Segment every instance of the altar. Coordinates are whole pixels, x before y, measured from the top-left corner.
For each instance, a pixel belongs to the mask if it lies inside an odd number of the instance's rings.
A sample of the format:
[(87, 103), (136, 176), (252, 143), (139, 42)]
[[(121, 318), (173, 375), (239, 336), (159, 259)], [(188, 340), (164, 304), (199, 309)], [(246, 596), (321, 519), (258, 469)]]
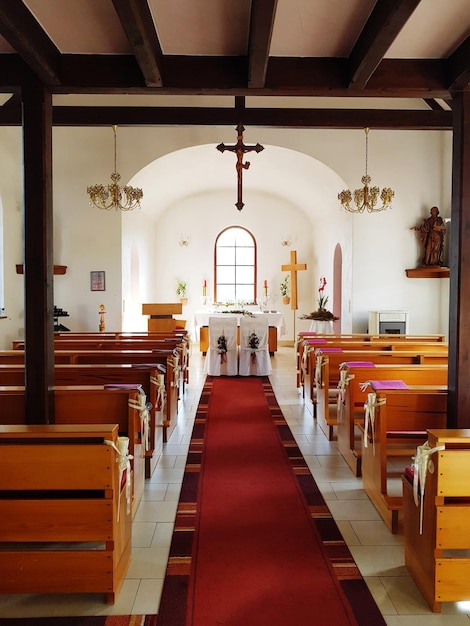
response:
[[(208, 329), (209, 317), (237, 317), (238, 326), (240, 323), (240, 319), (244, 314), (243, 312), (223, 312), (219, 309), (203, 309), (195, 312), (194, 321), (195, 328), (199, 330), (200, 351), (205, 355), (208, 348)], [(283, 314), (277, 311), (271, 311), (267, 312), (247, 310), (245, 314), (254, 316), (267, 316), (269, 329), (269, 351), (272, 356), (277, 350), (277, 342), (278, 338), (286, 333), (285, 320)]]

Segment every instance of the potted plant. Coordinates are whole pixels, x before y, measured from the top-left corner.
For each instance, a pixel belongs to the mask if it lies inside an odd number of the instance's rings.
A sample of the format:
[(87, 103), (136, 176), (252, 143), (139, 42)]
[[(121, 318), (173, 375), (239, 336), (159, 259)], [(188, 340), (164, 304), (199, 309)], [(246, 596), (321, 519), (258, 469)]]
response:
[(187, 283), (186, 281), (178, 280), (177, 286), (176, 293), (180, 298), (181, 305), (182, 304), (186, 306), (188, 302), (188, 298), (186, 296), (187, 287)]
[(318, 289), (318, 307), (316, 311), (314, 311), (307, 315), (300, 316), (300, 319), (307, 319), (321, 321), (337, 321), (339, 318), (332, 313), (331, 311), (327, 310), (328, 296), (324, 296), (324, 290), (327, 282), (325, 277), (320, 277), (320, 285)]
[(290, 302), (290, 298), (288, 294), (289, 288), (289, 275), (287, 274), (283, 280), (280, 285), (280, 290), (283, 304), (289, 304)]

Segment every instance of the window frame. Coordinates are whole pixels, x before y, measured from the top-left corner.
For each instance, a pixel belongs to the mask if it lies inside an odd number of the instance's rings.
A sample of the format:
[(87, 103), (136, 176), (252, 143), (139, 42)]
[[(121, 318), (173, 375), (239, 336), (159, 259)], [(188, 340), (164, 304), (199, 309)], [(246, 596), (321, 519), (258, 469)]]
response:
[[(217, 274), (218, 266), (217, 259), (218, 243), (222, 235), (225, 235), (231, 229), (242, 230), (249, 236), (253, 243), (253, 300), (246, 303), (252, 305), (256, 304), (257, 298), (257, 243), (253, 233), (243, 226), (235, 225), (227, 227), (220, 231), (216, 237), (214, 247), (214, 302), (218, 302), (218, 281)], [(237, 285), (236, 278), (235, 279), (235, 294)], [(234, 267), (237, 267), (236, 262)], [(235, 278), (236, 276), (236, 269), (235, 270)]]

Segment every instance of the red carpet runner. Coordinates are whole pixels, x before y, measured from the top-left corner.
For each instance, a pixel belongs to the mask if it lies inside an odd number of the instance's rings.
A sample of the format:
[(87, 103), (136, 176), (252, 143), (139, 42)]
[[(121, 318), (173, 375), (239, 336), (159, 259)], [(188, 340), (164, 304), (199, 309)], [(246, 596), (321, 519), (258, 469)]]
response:
[(179, 504), (165, 583), (157, 622), (158, 626), (338, 626), (379, 626), (385, 623), (366, 586), (282, 415), (268, 378), (217, 378), (207, 377), (198, 407)]

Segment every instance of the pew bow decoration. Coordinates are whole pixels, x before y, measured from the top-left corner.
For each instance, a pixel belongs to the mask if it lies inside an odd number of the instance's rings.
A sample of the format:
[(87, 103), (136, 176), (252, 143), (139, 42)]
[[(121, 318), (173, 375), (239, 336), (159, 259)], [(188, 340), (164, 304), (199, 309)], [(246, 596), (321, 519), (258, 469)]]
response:
[(327, 362), (327, 358), (325, 357), (321, 354), (317, 354), (316, 360), (316, 364), (314, 380), (317, 387), (321, 388), (322, 384), (322, 378), (321, 374), (323, 365)]
[[(377, 395), (374, 393), (368, 393), (368, 398), (366, 403), (364, 403), (365, 416), (364, 427), (364, 447), (368, 448), (368, 442), (369, 424), (370, 426), (371, 437), (372, 443), (373, 453), (375, 456), (375, 432), (374, 428), (375, 422), (375, 413), (377, 408), (381, 405), (385, 404), (385, 398), (377, 399)], [(368, 382), (361, 385), (361, 390), (364, 391), (369, 384)]]
[(348, 371), (342, 367), (343, 363), (340, 366), (340, 379), (337, 386), (338, 390), (337, 406), (338, 416), (342, 416), (344, 408), (346, 399), (346, 390), (348, 386), (350, 381), (354, 378), (354, 375), (349, 375)]
[(155, 381), (157, 389), (156, 392), (157, 393), (156, 398), (156, 406), (157, 410), (163, 413), (165, 408), (167, 395), (166, 393), (165, 374), (157, 374)]
[(173, 354), (169, 361), (170, 361), (170, 364), (173, 369), (173, 381), (171, 381), (171, 385), (175, 387), (179, 388), (180, 368), (180, 362), (178, 354)]
[[(125, 489), (127, 509), (127, 514), (130, 514), (131, 510), (131, 466), (130, 462), (133, 457), (128, 451), (129, 443), (129, 438), (120, 436), (116, 445), (113, 441), (104, 439), (104, 443), (114, 449), (116, 453), (116, 462), (119, 466), (119, 486), (121, 487), (123, 478), (125, 472)], [(117, 516), (117, 521), (119, 521), (120, 515), (120, 508), (118, 505)]]
[(152, 404), (147, 402), (146, 396), (144, 391), (140, 388), (138, 403), (131, 398), (129, 398), (128, 404), (130, 408), (135, 409), (139, 411), (141, 427), (141, 434), (145, 451), (150, 450), (150, 412), (152, 408)]
[(417, 446), (416, 456), (412, 457), (413, 477), (413, 493), (415, 505), (420, 506), (419, 525), (419, 532), (422, 536), (423, 530), (424, 497), (425, 491), (426, 474), (429, 470), (432, 474), (434, 471), (434, 465), (430, 457), (436, 452), (444, 450), (446, 446), (437, 446), (433, 448), (430, 448), (429, 443), (425, 442), (423, 445)]

